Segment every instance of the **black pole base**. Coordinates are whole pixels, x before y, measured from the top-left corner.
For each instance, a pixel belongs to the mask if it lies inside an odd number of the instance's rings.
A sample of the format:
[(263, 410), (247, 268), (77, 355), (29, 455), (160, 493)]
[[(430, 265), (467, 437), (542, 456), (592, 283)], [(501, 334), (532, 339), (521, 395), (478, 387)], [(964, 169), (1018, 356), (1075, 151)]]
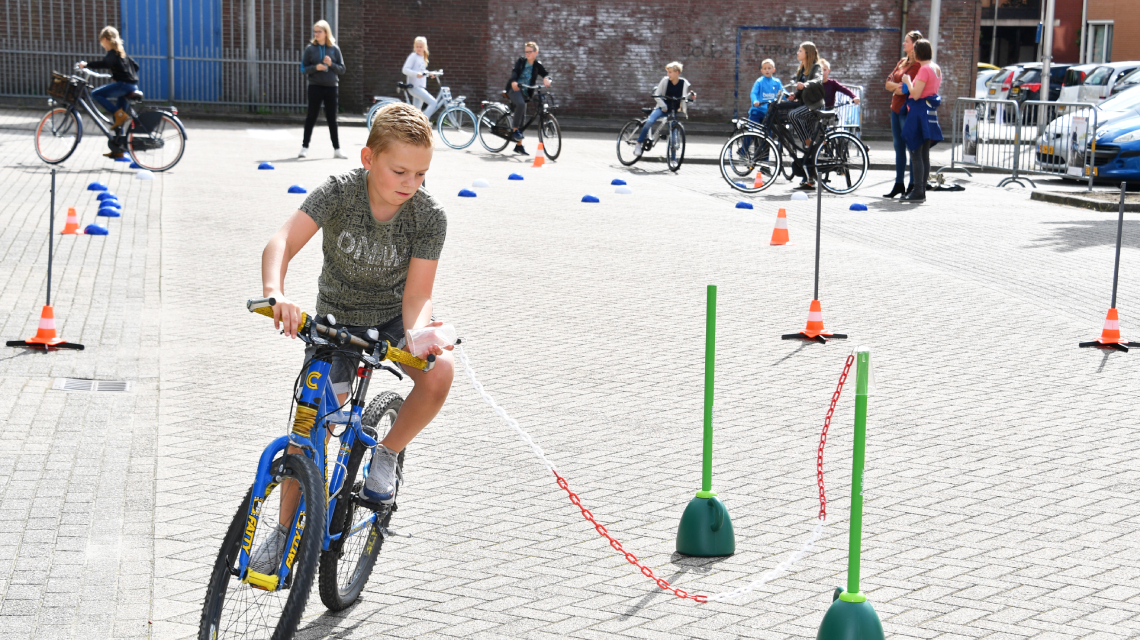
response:
[(1079, 343), (1079, 347), (1083, 348), (1088, 347), (1093, 347), (1107, 349), (1112, 349), (1124, 352), (1128, 352), (1129, 348), (1131, 347), (1135, 348), (1140, 347), (1140, 342), (1114, 343), (1103, 343), (1099, 341), (1087, 342)]
[(801, 332), (799, 333), (782, 335), (780, 339), (787, 340), (793, 340), (797, 339), (807, 341), (818, 342), (825, 345), (829, 339), (846, 339), (848, 338), (847, 334), (834, 334), (826, 333), (818, 334), (815, 336), (810, 336), (805, 333)]
[(75, 343), (61, 342), (49, 345), (38, 343), (32, 343), (24, 341), (7, 341), (5, 346), (12, 347), (22, 347), (47, 351), (62, 349), (85, 350), (84, 345)]

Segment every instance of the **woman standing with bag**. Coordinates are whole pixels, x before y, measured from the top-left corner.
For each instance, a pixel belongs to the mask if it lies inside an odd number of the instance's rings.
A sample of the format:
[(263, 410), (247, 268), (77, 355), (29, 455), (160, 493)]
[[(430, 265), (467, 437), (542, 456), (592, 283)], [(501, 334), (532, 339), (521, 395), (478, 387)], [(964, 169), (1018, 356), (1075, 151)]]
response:
[(313, 129), (322, 104), (334, 149), (333, 158), (347, 159), (340, 149), (337, 122), (339, 76), (345, 72), (345, 66), (341, 52), (337, 46), (329, 24), (324, 19), (313, 24), (313, 38), (303, 53), (302, 70), (308, 78), (308, 107), (304, 132), (303, 145), (298, 157), (307, 157)]
[(904, 190), (904, 180), (907, 163), (907, 148), (902, 132), (906, 119), (906, 109), (907, 96), (903, 91), (902, 79), (904, 75), (915, 77), (921, 67), (914, 55), (914, 44), (924, 37), (919, 30), (908, 32), (903, 44), (905, 57), (898, 62), (886, 82), (885, 89), (892, 93), (891, 104), (891, 127), (895, 157), (896, 180), (894, 186), (889, 194), (883, 194), (887, 198), (892, 198), (897, 195), (910, 192), (914, 185), (914, 176), (911, 177), (911, 187)]

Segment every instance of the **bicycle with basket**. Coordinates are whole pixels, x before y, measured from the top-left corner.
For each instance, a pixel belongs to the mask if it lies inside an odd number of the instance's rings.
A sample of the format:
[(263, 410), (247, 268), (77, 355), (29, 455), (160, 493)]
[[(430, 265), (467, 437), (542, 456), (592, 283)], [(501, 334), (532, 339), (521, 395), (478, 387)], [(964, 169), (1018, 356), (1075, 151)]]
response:
[(77, 64), (72, 75), (66, 76), (53, 71), (48, 91), (50, 109), (37, 124), (34, 137), (35, 150), (40, 159), (49, 164), (59, 164), (68, 159), (79, 145), (84, 133), (82, 114), (86, 114), (108, 140), (108, 146), (114, 151), (125, 151), (139, 167), (155, 172), (165, 171), (178, 163), (185, 150), (186, 133), (174, 107), (142, 107), (143, 94), (140, 90), (127, 95), (127, 112), (132, 118), (117, 130), (110, 119), (102, 114), (93, 101), (91, 78), (105, 79), (111, 76), (92, 71)]
[[(525, 131), (537, 120), (539, 124), (539, 140), (543, 145), (544, 154), (550, 160), (556, 160), (560, 154), (561, 146), (561, 131), (559, 123), (552, 112), (556, 107), (554, 96), (547, 87), (540, 85), (521, 85), (519, 88), (534, 91), (526, 104), (533, 109), (531, 116), (520, 128), (520, 132)], [(514, 108), (505, 90), (501, 94), (504, 101), (481, 101), (482, 109), (478, 116), (479, 124), (479, 139), (484, 148), (493, 153), (501, 152), (510, 143), (513, 130), (512, 117)]]
[[(386, 391), (364, 405), (373, 371), (380, 369), (402, 378), (403, 374), (385, 361), (430, 371), (436, 360), (432, 354), (424, 360), (395, 347), (373, 328), (363, 335), (352, 334), (331, 315), (313, 317), (303, 313), (298, 336), (315, 350), (296, 380), (290, 433), (274, 439), (260, 456), (253, 483), (230, 523), (210, 576), (200, 622), (199, 639), (254, 638), (291, 639), (302, 616), (315, 577), (322, 601), (330, 610), (339, 611), (353, 605), (369, 579), (384, 541), (396, 533), (388, 528), (398, 502), (384, 505), (369, 502), (361, 493), (375, 447), (391, 427), (404, 399), (399, 394)], [(280, 520), (288, 529), (284, 550), (273, 573), (259, 573), (251, 568), (251, 556)], [(358, 363), (352, 391), (342, 405), (328, 380), (334, 354)], [(292, 514), (273, 493), (288, 483), (300, 490)], [(272, 318), (273, 297), (247, 301), (247, 310)], [(405, 450), (398, 454), (397, 474), (402, 484)], [(351, 407), (350, 416), (345, 416), (344, 406)]]
[[(450, 88), (442, 85), (439, 79), (445, 72), (441, 69), (436, 71), (425, 71), (424, 75), (440, 84), (439, 90), (435, 98), (436, 104), (423, 113), (430, 121), (433, 115), (440, 114), (436, 120), (436, 128), (441, 139), (449, 148), (462, 149), (471, 145), (478, 134), (478, 121), (475, 115), (465, 104), (466, 96), (452, 97)], [(384, 105), (395, 102), (413, 103), (409, 90), (413, 86), (409, 83), (397, 82), (397, 90), (403, 97), (374, 96), (374, 103), (366, 114), (366, 126), (370, 129), (376, 113)]]

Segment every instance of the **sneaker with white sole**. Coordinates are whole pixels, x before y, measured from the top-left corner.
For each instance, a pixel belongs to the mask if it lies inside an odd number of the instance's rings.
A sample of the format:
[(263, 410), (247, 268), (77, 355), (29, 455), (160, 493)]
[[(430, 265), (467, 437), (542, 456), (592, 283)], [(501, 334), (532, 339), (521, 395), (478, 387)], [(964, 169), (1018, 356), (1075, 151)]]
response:
[(299, 158), (303, 158), (307, 157), (308, 153), (308, 148), (303, 146), (300, 151), (297, 157)]
[(361, 493), (367, 500), (386, 505), (394, 502), (398, 486), (398, 476), (397, 472), (398, 458), (398, 453), (390, 450), (380, 443), (376, 445), (370, 465), (369, 473), (366, 479)]
[(334, 149), (334, 152), (333, 157), (337, 159), (347, 159), (348, 157), (338, 148), (339, 149)]
[(287, 539), (288, 528), (278, 523), (274, 523), (266, 537), (254, 551), (250, 558), (249, 569), (255, 572), (268, 575), (276, 575), (280, 566)]
[(644, 151), (642, 143), (639, 143), (635, 145), (633, 152), (634, 156), (640, 158), (643, 154)]

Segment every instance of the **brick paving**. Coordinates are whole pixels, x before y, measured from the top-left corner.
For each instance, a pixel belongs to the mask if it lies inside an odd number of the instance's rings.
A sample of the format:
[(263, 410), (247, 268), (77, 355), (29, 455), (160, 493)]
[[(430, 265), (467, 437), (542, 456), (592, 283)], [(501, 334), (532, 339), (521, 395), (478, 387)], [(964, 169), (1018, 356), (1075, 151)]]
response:
[[(693, 592), (733, 589), (779, 563), (808, 538), (816, 509), (814, 455), (826, 403), (851, 346), (870, 345), (876, 375), (870, 409), (862, 584), (892, 638), (1126, 638), (1140, 634), (1135, 490), (1138, 356), (1077, 349), (1076, 342), (1097, 337), (1109, 298), (1115, 216), (1030, 201), (1026, 190), (997, 190), (994, 176), (979, 176), (961, 193), (931, 194), (928, 206), (912, 208), (879, 200), (893, 176), (876, 171), (856, 196), (825, 197), (821, 289), (826, 325), (853, 338), (825, 346), (780, 341), (777, 335), (802, 328), (811, 294), (815, 202), (789, 202), (787, 184), (753, 198), (756, 210), (738, 210), (714, 167), (618, 166), (606, 136), (568, 136), (561, 160), (542, 169), (479, 149), (437, 151), (428, 184), (448, 208), (450, 228), (436, 288), (439, 315), (458, 326), (486, 389), (529, 430), (598, 519), (660, 575)], [(106, 238), (59, 238), (53, 295), (63, 336), (89, 345), (82, 353), (0, 355), (0, 376), (12, 391), (0, 403), (8, 446), (1, 454), (0, 634), (13, 637), (193, 637), (207, 573), (263, 445), (285, 429), (289, 391), (302, 351), (241, 305), (259, 292), (259, 256), (267, 238), (304, 197), (285, 193), (289, 184), (315, 185), (354, 161), (335, 161), (320, 130), (309, 161), (295, 161), (299, 130), (190, 121), (188, 152), (179, 167), (149, 183), (102, 159), (96, 139), (86, 140), (61, 181), (60, 203), (81, 202), (84, 225), (92, 220), (86, 181), (102, 178), (123, 198), (125, 213)], [(852, 392), (842, 397), (826, 455), (831, 518), (815, 553), (741, 603), (697, 605), (670, 599), (610, 550), (570, 504), (538, 461), (459, 376), (444, 412), (411, 446), (396, 528), (415, 537), (390, 540), (359, 604), (342, 613), (328, 613), (313, 593), (299, 637), (697, 637), (811, 638), (845, 572)], [(43, 296), (45, 171), (31, 149), (25, 113), (0, 113), (0, 170), (6, 203), (0, 227), (0, 326), (8, 340), (32, 334)], [(734, 517), (738, 553), (716, 561), (685, 559), (672, 551), (679, 514), (699, 486), (704, 289), (719, 285), (715, 486)], [(1140, 300), (1131, 284), (1140, 247), (1140, 225), (1129, 215), (1118, 304), (1126, 336), (1140, 335)], [(312, 302), (320, 256), (315, 244), (295, 258), (287, 284), (292, 298)], [(49, 390), (59, 376), (134, 380), (130, 394), (80, 394)], [(777, 207), (787, 207), (792, 247), (767, 246)], [(454, 197), (477, 177), (492, 181), (474, 200)], [(346, 149), (360, 149), (363, 129), (343, 129)], [(609, 180), (625, 177), (635, 193), (615, 196)], [(410, 388), (378, 377), (372, 391)], [(276, 172), (255, 171), (259, 160), (274, 160)], [(600, 205), (579, 203), (585, 192), (600, 196)]]

